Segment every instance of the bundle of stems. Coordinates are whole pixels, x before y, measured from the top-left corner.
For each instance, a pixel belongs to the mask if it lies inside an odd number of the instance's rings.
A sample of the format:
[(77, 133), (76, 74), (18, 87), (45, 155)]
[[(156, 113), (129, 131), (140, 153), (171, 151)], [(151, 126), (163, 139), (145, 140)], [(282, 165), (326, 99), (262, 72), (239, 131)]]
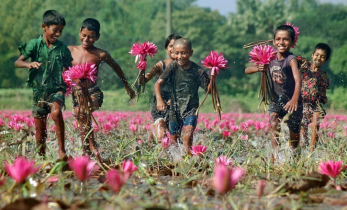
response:
[(136, 85), (137, 82), (137, 89), (136, 93), (137, 97), (136, 101), (138, 102), (140, 94), (142, 93), (140, 92), (144, 93), (145, 89), (145, 68), (144, 70), (140, 70), (138, 75), (136, 79), (132, 85), (131, 86), (131, 87), (133, 90)]
[(243, 49), (245, 49), (256, 46), (257, 45), (264, 45), (269, 44), (274, 41), (273, 40), (273, 39), (269, 40), (264, 40), (252, 42), (247, 44), (243, 46)]
[(270, 104), (268, 103), (269, 99), (272, 100), (273, 100), (273, 96), (270, 85), (270, 82), (267, 76), (267, 74), (266, 72), (262, 72), (261, 78), (261, 82), (260, 89), (258, 94), (258, 98), (262, 97), (261, 98), (261, 100), (258, 106), (259, 109), (262, 103), (263, 103), (264, 109), (264, 113), (266, 110), (266, 105)]
[[(92, 108), (93, 102), (90, 96), (88, 91), (88, 87), (82, 86), (80, 86), (81, 90), (81, 94), (76, 94), (76, 97), (79, 105), (78, 110), (79, 108), (78, 113), (81, 113), (82, 110), (86, 115), (87, 119), (85, 127), (86, 125), (87, 127), (89, 123), (89, 119), (92, 119), (95, 123), (97, 126), (98, 124), (93, 115), (92, 114)], [(77, 115), (76, 119), (78, 123), (79, 126), (81, 126), (80, 119), (80, 115)], [(82, 81), (87, 79), (81, 79)]]
[(217, 90), (216, 78), (219, 73), (219, 70), (222, 69), (222, 70), (228, 68), (227, 63), (229, 62), (228, 61), (224, 59), (224, 57), (222, 53), (218, 53), (215, 51), (211, 51), (209, 55), (204, 58), (206, 59), (200, 62), (207, 68), (211, 69), (211, 76), (210, 81), (207, 92), (202, 102), (197, 109), (196, 114), (197, 115), (202, 105), (205, 101), (207, 97), (208, 94), (211, 93), (212, 99), (213, 108), (215, 112), (218, 112), (219, 119), (221, 119), (221, 114), (222, 110), (220, 100), (218, 89)]

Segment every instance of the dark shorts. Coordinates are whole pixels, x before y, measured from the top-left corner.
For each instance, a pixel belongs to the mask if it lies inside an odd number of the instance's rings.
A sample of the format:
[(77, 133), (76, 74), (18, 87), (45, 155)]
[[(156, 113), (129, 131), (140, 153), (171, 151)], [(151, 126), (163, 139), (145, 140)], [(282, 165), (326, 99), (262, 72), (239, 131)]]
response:
[[(96, 99), (98, 103), (97, 107), (93, 105), (92, 106), (92, 110), (94, 111), (98, 109), (102, 106), (104, 97), (103, 93), (100, 88), (96, 85), (94, 86), (89, 88), (88, 91), (89, 94), (92, 99), (94, 98)], [(79, 96), (81, 95), (81, 88), (79, 87), (75, 87), (77, 88), (74, 88), (72, 96), (73, 98), (73, 108), (75, 108), (79, 106), (78, 97)]]
[(324, 119), (326, 112), (321, 103), (314, 104), (310, 103), (304, 103), (303, 106), (303, 113), (302, 126), (303, 126), (307, 127), (312, 121), (312, 117), (315, 112), (320, 114), (320, 119)]
[(195, 115), (190, 115), (183, 119), (179, 122), (171, 121), (169, 123), (169, 131), (171, 135), (174, 135), (180, 132), (180, 131), (183, 126), (187, 126), (189, 125), (195, 127), (196, 127), (197, 123), (197, 116)]
[[(298, 103), (297, 110), (298, 111), (294, 111), (291, 115), (290, 113), (289, 118), (285, 119), (284, 119), (288, 126), (290, 131), (294, 133), (299, 133), (300, 131), (301, 123), (303, 116), (303, 107), (302, 103)], [(269, 107), (269, 113), (277, 113), (280, 119), (282, 119), (289, 113), (282, 107), (284, 107), (286, 103), (282, 103), (270, 102)]]
[(51, 111), (51, 107), (53, 102), (61, 102), (63, 106), (65, 102), (65, 99), (63, 91), (54, 92), (54, 93), (49, 92), (45, 93), (39, 90), (34, 88), (33, 91), (33, 103), (32, 116), (35, 118), (41, 118), (48, 115)]
[(168, 122), (169, 118), (169, 111), (170, 107), (169, 106), (163, 111), (161, 111), (157, 110), (156, 105), (156, 104), (152, 106), (151, 113), (152, 117), (154, 122), (158, 120), (158, 119), (162, 119), (166, 122)]

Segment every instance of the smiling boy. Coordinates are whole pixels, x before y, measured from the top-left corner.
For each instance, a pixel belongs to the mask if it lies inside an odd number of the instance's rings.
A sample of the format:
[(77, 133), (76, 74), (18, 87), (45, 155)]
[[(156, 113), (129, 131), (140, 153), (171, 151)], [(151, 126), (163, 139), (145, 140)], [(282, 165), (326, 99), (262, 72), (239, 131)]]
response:
[(166, 109), (166, 105), (162, 98), (160, 90), (161, 85), (167, 82), (172, 83), (171, 94), (171, 104), (169, 112), (169, 129), (171, 141), (173, 143), (177, 141), (180, 137), (182, 127), (185, 126), (183, 140), (186, 151), (189, 155), (193, 140), (193, 135), (197, 122), (197, 116), (195, 113), (199, 105), (199, 100), (198, 91), (199, 87), (203, 88), (206, 92), (208, 89), (210, 80), (208, 74), (198, 65), (190, 60), (190, 58), (193, 54), (192, 46), (190, 40), (183, 38), (174, 41), (173, 51), (176, 60), (170, 63), (166, 68), (166, 69), (157, 81), (155, 85), (155, 93), (157, 100), (157, 108), (160, 112)]
[[(29, 68), (28, 75), (27, 85), (33, 88), (33, 107), (32, 114), (34, 118), (36, 132), (35, 136), (37, 147), (40, 147), (39, 155), (45, 156), (47, 133), (46, 123), (48, 114), (50, 114), (56, 125), (56, 133), (59, 146), (58, 153), (61, 158), (65, 156), (65, 148), (64, 144), (65, 140), (64, 131), (64, 123), (62, 115), (62, 110), (65, 100), (64, 95), (66, 91), (66, 85), (63, 81), (62, 76), (63, 71), (71, 66), (72, 57), (67, 47), (61, 42), (57, 40), (60, 36), (66, 23), (64, 17), (55, 10), (48, 10), (43, 14), (42, 28), (44, 32), (38, 39), (33, 39), (19, 46), (20, 56), (15, 63), (16, 68)], [(31, 57), (31, 62), (24, 61)]]
[[(83, 21), (79, 34), (81, 45), (77, 46), (70, 46), (68, 47), (71, 52), (73, 59), (72, 65), (82, 64), (87, 62), (95, 64), (97, 69), (102, 62), (106, 62), (115, 72), (121, 79), (127, 92), (131, 99), (135, 97), (135, 92), (130, 87), (121, 68), (108, 52), (94, 46), (94, 44), (100, 37), (100, 23), (96, 19), (88, 18)], [(92, 150), (94, 152), (99, 162), (101, 162), (101, 158), (98, 150), (93, 131), (86, 137), (92, 127), (91, 118), (87, 119), (87, 115), (84, 110), (80, 109), (77, 98), (81, 93), (81, 88), (77, 87), (74, 91), (73, 96), (73, 111), (75, 116), (79, 116), (80, 123), (79, 130), (81, 135), (81, 139), (83, 147), (83, 153), (86, 155), (90, 155)], [(103, 102), (103, 94), (96, 82), (88, 80), (84, 82), (78, 82), (79, 87), (80, 86), (88, 87), (88, 91), (93, 103), (89, 106), (92, 112), (100, 108)], [(87, 124), (87, 120), (89, 121), (87, 126), (81, 126)], [(97, 70), (96, 77), (98, 73), (98, 68)]]
[(269, 108), (270, 116), (270, 122), (271, 140), (273, 151), (271, 155), (271, 161), (273, 164), (278, 157), (278, 138), (281, 129), (279, 125), (280, 119), (284, 119), (284, 116), (289, 115), (287, 122), (286, 120), (290, 133), (289, 145), (293, 150), (295, 155), (299, 143), (300, 133), (300, 125), (303, 114), (303, 109), (300, 91), (301, 91), (301, 80), (298, 62), (294, 54), (290, 52), (290, 48), (295, 44), (295, 32), (292, 26), (282, 25), (275, 30), (273, 44), (277, 50), (277, 58), (269, 63), (269, 65), (258, 65), (254, 64), (251, 66), (246, 68), (245, 73), (250, 74), (263, 71), (268, 73), (270, 80), (270, 87), (273, 94), (273, 98), (270, 102)]
[(326, 91), (329, 87), (329, 79), (326, 71), (321, 69), (324, 63), (325, 63), (329, 60), (331, 49), (326, 43), (320, 43), (316, 45), (312, 54), (312, 66), (307, 61), (306, 65), (301, 66), (302, 89), (301, 91), (303, 99), (303, 107), (304, 111), (301, 129), (300, 140), (302, 148), (308, 144), (307, 139), (308, 135), (307, 132), (309, 124), (312, 123), (311, 127), (312, 133), (310, 145), (310, 151), (313, 152), (317, 142), (318, 137), (317, 133), (319, 129), (319, 121), (325, 117), (326, 113), (322, 105), (326, 103), (327, 101)]

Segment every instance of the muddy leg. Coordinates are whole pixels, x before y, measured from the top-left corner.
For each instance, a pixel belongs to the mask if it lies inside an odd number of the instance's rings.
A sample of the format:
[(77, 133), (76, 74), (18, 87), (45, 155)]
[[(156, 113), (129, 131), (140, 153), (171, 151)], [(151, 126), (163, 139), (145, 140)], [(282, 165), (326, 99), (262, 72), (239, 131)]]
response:
[(274, 165), (275, 160), (278, 159), (278, 139), (281, 128), (280, 130), (279, 119), (279, 117), (277, 113), (271, 113), (270, 116), (270, 131), (271, 139), (272, 151), (273, 149), (270, 160)]
[(38, 148), (40, 147), (38, 154), (44, 157), (46, 153), (45, 152), (46, 148), (47, 130), (46, 125), (47, 119), (47, 115), (40, 118), (34, 118), (36, 134), (35, 132), (36, 146)]

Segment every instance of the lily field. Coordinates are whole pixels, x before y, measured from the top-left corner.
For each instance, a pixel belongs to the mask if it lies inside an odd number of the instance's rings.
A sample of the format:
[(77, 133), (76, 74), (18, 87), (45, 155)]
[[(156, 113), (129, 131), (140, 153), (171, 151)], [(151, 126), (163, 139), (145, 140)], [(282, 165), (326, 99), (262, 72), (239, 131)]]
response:
[(191, 156), (182, 152), (183, 144), (179, 142), (165, 149), (157, 138), (150, 138), (152, 117), (149, 112), (118, 112), (98, 111), (93, 114), (97, 123), (93, 122), (93, 126), (99, 146), (103, 164), (98, 163), (94, 155), (90, 157), (82, 157), (82, 145), (77, 128), (77, 124), (71, 112), (64, 111), (65, 129), (65, 144), (68, 158), (59, 159), (54, 121), (49, 117), (47, 128), (48, 132), (46, 158), (38, 157), (34, 134), (34, 122), (29, 111), (18, 111), (2, 110), (0, 114), (0, 197), (0, 209), (104, 209), (108, 210), (119, 209), (347, 209), (347, 182), (344, 164), (346, 157), (347, 115), (328, 115), (321, 121), (318, 144), (315, 150), (311, 153), (308, 148), (301, 148), (300, 156), (294, 157), (288, 145), (289, 130), (283, 121), (279, 139), (280, 145), (279, 160), (271, 165), (269, 157), (271, 152), (269, 114), (223, 113), (220, 121), (216, 113), (206, 114), (199, 114), (198, 124), (194, 134), (194, 141)]

